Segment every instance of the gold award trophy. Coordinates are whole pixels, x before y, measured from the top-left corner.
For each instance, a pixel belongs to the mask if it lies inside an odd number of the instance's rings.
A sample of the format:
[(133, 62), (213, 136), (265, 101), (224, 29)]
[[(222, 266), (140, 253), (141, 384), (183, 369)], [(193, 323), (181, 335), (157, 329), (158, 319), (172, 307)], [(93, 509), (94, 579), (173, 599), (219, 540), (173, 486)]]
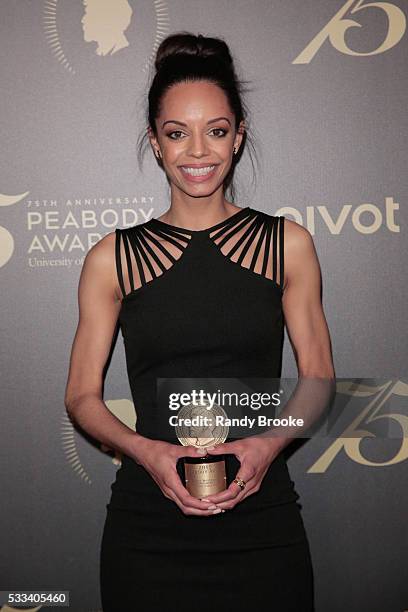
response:
[[(178, 412), (178, 423), (175, 427), (177, 437), (182, 445), (203, 448), (216, 445), (224, 442), (228, 436), (229, 426), (225, 424), (227, 415), (223, 408), (216, 404), (211, 405), (205, 400), (198, 403), (191, 403), (184, 406)], [(200, 498), (223, 491), (227, 488), (226, 468), (224, 455), (207, 455), (199, 457), (183, 457), (185, 485), (190, 494), (196, 498)], [(221, 418), (217, 421), (224, 424), (216, 424), (216, 416)]]

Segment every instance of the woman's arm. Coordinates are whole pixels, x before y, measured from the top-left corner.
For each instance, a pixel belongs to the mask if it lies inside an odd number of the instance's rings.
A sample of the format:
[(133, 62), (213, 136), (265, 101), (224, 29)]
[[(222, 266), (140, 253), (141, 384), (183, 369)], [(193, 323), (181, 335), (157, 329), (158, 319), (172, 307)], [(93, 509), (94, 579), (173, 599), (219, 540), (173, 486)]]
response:
[(166, 497), (174, 501), (185, 514), (204, 516), (209, 516), (215, 512), (221, 512), (215, 505), (203, 502), (191, 496), (182, 483), (176, 468), (178, 459), (183, 456), (197, 457), (200, 450), (191, 446), (186, 447), (144, 437), (128, 427), (112, 414), (103, 401), (103, 373), (110, 351), (121, 303), (116, 294), (119, 289), (116, 284), (115, 234), (109, 234), (90, 249), (84, 261), (79, 283), (79, 321), (72, 348), (68, 379), (65, 394), (65, 404), (68, 414), (81, 428), (108, 447), (116, 449), (130, 457), (149, 472)]
[(285, 273), (282, 303), (286, 326), (297, 364), (299, 380), (296, 389), (278, 418), (290, 415), (294, 418), (302, 418), (305, 426), (295, 429), (283, 426), (273, 428), (273, 433), (264, 434), (270, 441), (275, 455), (280, 452), (297, 437), (327, 415), (327, 411), (335, 393), (335, 374), (332, 356), (331, 341), (321, 299), (322, 290), (320, 266), (312, 237), (308, 230), (295, 222), (285, 219), (284, 255), (285, 259)]
[(282, 302), (288, 336), (291, 342), (297, 364), (299, 376), (330, 378), (335, 376), (329, 332), (321, 301), (321, 276), (320, 267), (313, 240), (311, 235), (307, 229), (291, 220), (285, 220), (284, 254), (285, 258), (285, 282)]
[(65, 406), (69, 415), (81, 428), (110, 448), (116, 449), (137, 460), (137, 451), (145, 439), (127, 426), (111, 413), (102, 399), (103, 391), (103, 372), (110, 352), (121, 303), (116, 294), (116, 275), (114, 249), (115, 234), (111, 232), (90, 249), (85, 258), (80, 277), (78, 290), (79, 320), (71, 352), (69, 371), (65, 394)]

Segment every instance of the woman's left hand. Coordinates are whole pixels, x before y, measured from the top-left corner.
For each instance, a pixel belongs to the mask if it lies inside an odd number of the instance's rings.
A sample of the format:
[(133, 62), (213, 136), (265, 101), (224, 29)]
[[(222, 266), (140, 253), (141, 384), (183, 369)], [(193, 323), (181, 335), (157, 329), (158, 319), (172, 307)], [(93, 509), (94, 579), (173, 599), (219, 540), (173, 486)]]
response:
[(211, 455), (233, 454), (237, 457), (241, 464), (236, 476), (246, 482), (244, 490), (233, 480), (225, 491), (215, 494), (207, 496), (203, 499), (216, 503), (218, 507), (227, 510), (231, 509), (237, 504), (250, 495), (257, 492), (260, 488), (263, 479), (270, 465), (279, 452), (278, 440), (272, 437), (252, 436), (247, 438), (219, 444), (213, 448), (207, 448), (207, 453)]

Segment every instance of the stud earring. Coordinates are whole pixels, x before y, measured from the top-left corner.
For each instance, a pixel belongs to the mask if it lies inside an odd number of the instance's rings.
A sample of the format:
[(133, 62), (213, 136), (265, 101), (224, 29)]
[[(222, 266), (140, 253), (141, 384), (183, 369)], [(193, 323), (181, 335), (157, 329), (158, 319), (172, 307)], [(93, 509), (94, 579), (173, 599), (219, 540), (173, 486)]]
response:
[(156, 155), (158, 159), (162, 157), (160, 151), (156, 151)]
[(233, 149), (234, 154), (238, 153), (237, 152), (237, 148), (235, 146)]

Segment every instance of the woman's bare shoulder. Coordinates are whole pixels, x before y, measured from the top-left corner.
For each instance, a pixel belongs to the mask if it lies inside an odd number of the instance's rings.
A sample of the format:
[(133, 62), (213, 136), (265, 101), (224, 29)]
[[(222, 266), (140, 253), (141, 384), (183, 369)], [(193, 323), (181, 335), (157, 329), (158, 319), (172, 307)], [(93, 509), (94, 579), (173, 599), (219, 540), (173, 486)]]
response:
[(118, 297), (118, 289), (116, 279), (115, 246), (115, 230), (107, 234), (90, 248), (85, 258), (83, 266), (83, 271), (86, 277), (90, 279), (98, 279), (99, 283), (111, 291), (113, 296)]
[(285, 253), (293, 252), (299, 255), (310, 253), (314, 250), (314, 243), (313, 238), (310, 232), (307, 228), (295, 221), (285, 217), (284, 228), (284, 237)]
[(299, 283), (317, 287), (320, 282), (320, 266), (313, 238), (309, 230), (305, 227), (295, 221), (291, 220), (285, 218), (284, 245), (286, 287), (290, 283), (299, 282)]
[(113, 257), (115, 253), (115, 239), (116, 241), (115, 230), (107, 234), (103, 237), (96, 243), (90, 248), (86, 256), (87, 261), (92, 260), (93, 264), (102, 266), (105, 265), (111, 265)]

